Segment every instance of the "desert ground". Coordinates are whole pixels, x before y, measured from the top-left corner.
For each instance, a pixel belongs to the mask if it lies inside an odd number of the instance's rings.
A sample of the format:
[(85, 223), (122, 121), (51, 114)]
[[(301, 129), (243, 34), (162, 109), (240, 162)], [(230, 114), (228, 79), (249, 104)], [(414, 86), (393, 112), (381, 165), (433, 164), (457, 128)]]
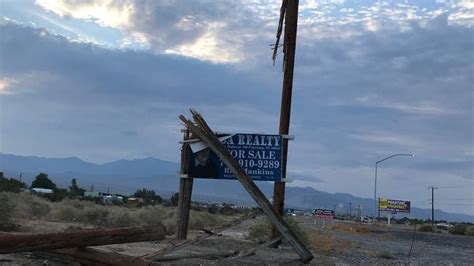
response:
[[(206, 211), (192, 211), (188, 241), (175, 241), (173, 235), (175, 207), (149, 206), (134, 209), (112, 206), (97, 206), (77, 201), (68, 201), (60, 203), (53, 203), (24, 196), (28, 200), (32, 200), (37, 209), (35, 219), (29, 219), (28, 209), (31, 213), (31, 208), (17, 200), (14, 219), (16, 226), (9, 230), (24, 232), (55, 232), (69, 230), (81, 230), (91, 228), (106, 228), (144, 224), (149, 225), (155, 222), (161, 222), (170, 229), (167, 238), (162, 241), (119, 244), (94, 247), (96, 249), (137, 257), (153, 256), (160, 258), (160, 264), (207, 264), (230, 265), (253, 264), (300, 264), (298, 256), (284, 240), (279, 248), (268, 247), (267, 243), (271, 240), (270, 224), (262, 214), (247, 213), (229, 214), (224, 215), (219, 213), (211, 214)], [(321, 265), (398, 265), (402, 264), (423, 265), (474, 265), (474, 237), (441, 233), (414, 232), (414, 227), (410, 225), (361, 224), (353, 221), (334, 220), (323, 225), (309, 216), (286, 217), (291, 227), (310, 249), (315, 257), (310, 264)], [(38, 252), (24, 252), (24, 253), (0, 255), (0, 265), (81, 265), (77, 261), (61, 258)], [(72, 219), (59, 219), (62, 217), (72, 217)], [(214, 233), (205, 232), (201, 229), (209, 230)], [(102, 217), (96, 213), (102, 213)]]

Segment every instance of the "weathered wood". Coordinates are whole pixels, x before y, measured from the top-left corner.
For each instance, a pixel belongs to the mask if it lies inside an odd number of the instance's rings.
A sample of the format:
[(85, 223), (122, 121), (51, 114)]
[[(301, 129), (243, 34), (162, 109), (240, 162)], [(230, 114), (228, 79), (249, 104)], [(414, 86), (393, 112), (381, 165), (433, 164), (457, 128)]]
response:
[(298, 237), (291, 231), (289, 227), (279, 214), (274, 209), (265, 196), (224, 146), (209, 127), (201, 115), (193, 110), (191, 110), (195, 124), (182, 115), (179, 118), (186, 124), (193, 134), (197, 136), (209, 146), (232, 172), (255, 201), (282, 235), (285, 238), (301, 257), (302, 261), (306, 263), (312, 260), (313, 256), (309, 250), (304, 245)]
[[(279, 135), (288, 135), (289, 131), (291, 114), (291, 108), (292, 94), (293, 80), (296, 44), (297, 32), (298, 6), (298, 0), (285, 0), (284, 5), (286, 5), (285, 10), (285, 21), (284, 44), (283, 50), (284, 54), (284, 70), (281, 103), (279, 130)], [(284, 208), (285, 188), (285, 182), (274, 182), (273, 207), (280, 216), (283, 215)], [(288, 139), (282, 139), (282, 153), (281, 157), (282, 163), (282, 178), (286, 178), (288, 146)], [(274, 238), (279, 234), (274, 226), (273, 231)]]
[(218, 233), (211, 231), (213, 230), (210, 230), (203, 228), (200, 230), (206, 233), (206, 234), (218, 236), (222, 236), (222, 233)]
[(67, 249), (61, 249), (48, 251), (34, 252), (37, 254), (44, 256), (48, 256), (59, 257), (63, 259), (69, 260), (76, 261), (82, 264), (89, 265), (114, 265), (123, 266), (134, 265), (138, 266), (161, 265), (159, 263), (142, 259), (144, 258), (130, 256), (113, 252), (105, 251), (92, 248), (69, 248)]
[(169, 261), (183, 259), (199, 258), (206, 259), (216, 259), (225, 258), (230, 256), (234, 256), (238, 254), (238, 251), (226, 251), (224, 252), (203, 253), (179, 254), (177, 255), (169, 255), (155, 258), (154, 261)]
[[(175, 236), (176, 240), (184, 240), (187, 238), (189, 219), (189, 215), (191, 206), (191, 202), (193, 183), (193, 178), (180, 178), (180, 184), (178, 206), (178, 211), (176, 228), (176, 232)], [(181, 165), (180, 174), (188, 174), (188, 143), (183, 143), (181, 153)], [(189, 140), (190, 136), (189, 130), (185, 130), (183, 141)]]
[(226, 258), (224, 261), (227, 260), (237, 260), (241, 258), (250, 256), (255, 255), (257, 251), (264, 248), (273, 246), (276, 243), (281, 241), (281, 236), (278, 237), (262, 244), (250, 249), (242, 251), (237, 254), (237, 256), (233, 257)]
[(0, 237), (0, 254), (33, 251), (49, 250), (67, 248), (93, 246), (124, 243), (162, 240), (165, 239), (165, 229), (163, 225), (158, 226), (138, 228), (97, 229), (86, 230), (66, 232), (35, 234), (16, 233), (2, 234)]

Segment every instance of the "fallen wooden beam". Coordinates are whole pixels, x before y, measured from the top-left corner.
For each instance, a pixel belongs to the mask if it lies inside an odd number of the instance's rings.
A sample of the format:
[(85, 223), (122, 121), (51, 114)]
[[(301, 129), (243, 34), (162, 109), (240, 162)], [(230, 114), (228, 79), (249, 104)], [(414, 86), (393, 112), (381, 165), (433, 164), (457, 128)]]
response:
[(191, 110), (195, 124), (182, 115), (179, 118), (186, 124), (193, 134), (197, 136), (210, 147), (231, 171), (237, 178), (243, 186), (256, 202), (280, 233), (290, 244), (300, 256), (301, 259), (305, 264), (312, 260), (313, 256), (301, 241), (291, 230), (284, 220), (276, 213), (271, 204), (265, 196), (230, 153), (223, 145), (209, 127), (202, 116), (194, 110)]
[(177, 255), (170, 255), (159, 257), (154, 258), (155, 261), (168, 261), (184, 259), (198, 258), (205, 259), (212, 259), (214, 260), (224, 258), (231, 256), (234, 256), (238, 254), (238, 251), (226, 251), (224, 252), (203, 253), (179, 254)]
[(85, 265), (114, 265), (123, 266), (134, 265), (139, 266), (158, 265), (162, 265), (156, 262), (149, 261), (139, 257), (135, 257), (117, 253), (94, 249), (95, 248), (70, 248), (66, 249), (60, 249), (56, 250), (35, 252), (35, 254), (42, 256), (47, 256), (58, 257), (66, 260), (75, 261)]
[(29, 251), (38, 251), (77, 247), (97, 246), (101, 245), (125, 243), (162, 240), (165, 239), (165, 227), (161, 225), (151, 227), (135, 228), (99, 229), (95, 229), (65, 232), (36, 234), (14, 233), (4, 234), (0, 235), (0, 254), (24, 252)]

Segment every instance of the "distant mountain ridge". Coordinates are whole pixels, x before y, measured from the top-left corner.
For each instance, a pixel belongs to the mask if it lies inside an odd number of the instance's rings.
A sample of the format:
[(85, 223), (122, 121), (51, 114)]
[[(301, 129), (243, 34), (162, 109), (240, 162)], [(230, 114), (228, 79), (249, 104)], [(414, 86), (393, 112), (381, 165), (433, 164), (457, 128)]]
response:
[[(0, 153), (0, 168), (7, 176), (16, 178), (23, 172), (23, 180), (28, 183), (40, 172), (46, 172), (53, 181), (61, 187), (69, 187), (72, 177), (77, 178), (79, 186), (89, 189), (93, 186), (95, 191), (100, 190), (104, 191), (109, 190), (114, 193), (131, 194), (140, 188), (152, 189), (167, 197), (178, 190), (179, 180), (176, 174), (179, 169), (179, 164), (150, 157), (142, 159), (126, 160), (119, 160), (103, 164), (97, 164), (84, 161), (76, 157), (62, 158), (45, 158), (34, 156), (22, 156)], [(316, 190), (310, 187), (295, 187), (287, 186), (286, 195), (286, 206), (301, 209), (327, 208), (332, 209), (339, 204), (343, 204), (344, 208), (336, 210), (341, 213), (348, 212), (348, 204), (352, 203), (352, 214), (356, 213), (355, 205), (359, 203), (363, 205), (362, 214), (368, 215), (373, 213), (373, 199), (356, 197), (347, 193), (329, 193)], [(254, 205), (253, 201), (237, 180), (218, 180), (196, 179), (194, 183), (193, 200), (210, 201), (220, 201), (231, 202), (249, 205)], [(453, 221), (463, 221), (474, 222), (474, 216), (465, 214), (449, 213), (436, 209), (436, 218)], [(426, 219), (430, 217), (431, 209), (412, 208), (412, 214), (406, 216)], [(256, 182), (269, 199), (272, 195), (273, 187), (271, 183), (265, 182)]]

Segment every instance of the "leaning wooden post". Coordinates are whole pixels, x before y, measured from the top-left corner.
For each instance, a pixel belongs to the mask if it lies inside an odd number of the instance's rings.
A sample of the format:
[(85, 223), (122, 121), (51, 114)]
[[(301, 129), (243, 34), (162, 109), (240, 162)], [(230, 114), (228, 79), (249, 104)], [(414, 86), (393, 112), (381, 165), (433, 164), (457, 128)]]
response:
[[(190, 209), (191, 205), (191, 200), (193, 183), (193, 179), (187, 176), (188, 170), (188, 144), (185, 142), (183, 142), (181, 153), (180, 185), (179, 192), (177, 224), (176, 232), (175, 236), (176, 240), (185, 240), (187, 237), (189, 218)], [(187, 128), (184, 133), (184, 141), (190, 139), (190, 133)]]
[[(289, 135), (291, 108), (292, 90), (296, 43), (298, 11), (298, 0), (287, 0), (286, 3), (285, 23), (284, 40), (284, 45), (283, 49), (284, 53), (284, 68), (283, 87), (281, 101), (279, 132), (280, 135)], [(285, 188), (285, 182), (274, 182), (273, 207), (279, 215), (283, 215), (284, 208)], [(288, 138), (282, 138), (282, 178), (286, 178), (288, 146)], [(274, 226), (273, 231), (274, 237), (277, 237), (278, 232)]]

